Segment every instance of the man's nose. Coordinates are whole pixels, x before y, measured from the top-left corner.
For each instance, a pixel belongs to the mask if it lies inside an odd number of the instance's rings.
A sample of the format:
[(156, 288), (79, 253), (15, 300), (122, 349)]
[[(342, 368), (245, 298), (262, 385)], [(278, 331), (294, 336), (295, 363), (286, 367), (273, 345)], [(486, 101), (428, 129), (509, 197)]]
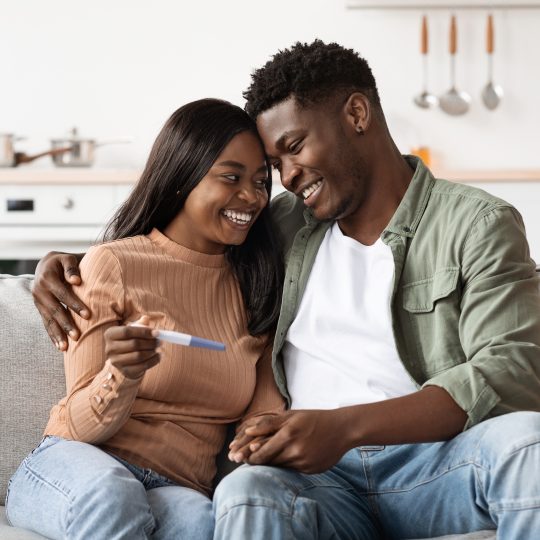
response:
[(283, 161), (281, 169), (281, 182), (285, 189), (289, 190), (294, 192), (296, 183), (302, 173), (302, 169), (298, 165), (292, 164), (287, 164)]

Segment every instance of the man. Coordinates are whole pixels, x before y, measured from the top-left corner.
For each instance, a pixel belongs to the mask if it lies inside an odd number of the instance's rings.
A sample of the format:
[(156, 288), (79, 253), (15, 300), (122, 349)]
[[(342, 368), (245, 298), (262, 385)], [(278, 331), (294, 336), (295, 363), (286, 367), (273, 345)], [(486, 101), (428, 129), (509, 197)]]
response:
[[(277, 197), (272, 208), (284, 240), (287, 268), (282, 310), (274, 345), (274, 371), (277, 382), (291, 409), (282, 415), (260, 418), (240, 428), (229, 452), (233, 461), (250, 463), (228, 475), (216, 489), (216, 538), (337, 538), (341, 539), (414, 538), (497, 528), (500, 539), (535, 539), (540, 529), (540, 487), (534, 476), (540, 457), (540, 303), (534, 264), (530, 257), (521, 217), (510, 205), (481, 191), (434, 178), (419, 159), (401, 156), (387, 128), (370, 66), (352, 50), (318, 41), (282, 51), (253, 75), (245, 109), (255, 118), (269, 158), (280, 172), (283, 185), (293, 193)], [(35, 297), (57, 341), (63, 340), (58, 324), (68, 331), (74, 326), (39, 280)], [(57, 278), (75, 260), (57, 255), (42, 263), (51, 290), (71, 307), (76, 301)]]

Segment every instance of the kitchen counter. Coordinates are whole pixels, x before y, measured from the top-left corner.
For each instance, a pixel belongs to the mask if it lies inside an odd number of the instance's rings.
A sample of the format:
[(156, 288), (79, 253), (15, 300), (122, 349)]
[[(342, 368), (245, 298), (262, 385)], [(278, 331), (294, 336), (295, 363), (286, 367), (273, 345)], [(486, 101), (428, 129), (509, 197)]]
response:
[[(0, 168), (0, 184), (54, 184), (59, 185), (72, 184), (134, 184), (143, 172), (138, 169), (114, 169), (80, 168), (35, 169), (20, 167), (18, 168)], [(457, 171), (433, 169), (434, 174), (438, 177), (465, 183), (490, 182), (540, 182), (540, 169), (536, 170), (481, 170)]]

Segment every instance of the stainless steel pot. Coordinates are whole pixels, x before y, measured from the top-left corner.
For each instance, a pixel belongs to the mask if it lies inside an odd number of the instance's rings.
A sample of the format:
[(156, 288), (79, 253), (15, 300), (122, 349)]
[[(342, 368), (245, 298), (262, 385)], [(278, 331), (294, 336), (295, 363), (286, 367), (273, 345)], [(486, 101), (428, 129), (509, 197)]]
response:
[(40, 157), (48, 155), (54, 156), (71, 149), (69, 148), (58, 148), (36, 154), (31, 156), (21, 152), (15, 152), (14, 143), (19, 140), (23, 140), (25, 137), (16, 137), (12, 134), (4, 133), (0, 133), (0, 167), (15, 167), (22, 163), (28, 163)]
[[(54, 165), (61, 167), (89, 167), (93, 165), (95, 157), (95, 149), (100, 146), (108, 144), (132, 142), (132, 138), (121, 138), (99, 142), (94, 139), (79, 137), (77, 128), (72, 128), (69, 137), (53, 139), (51, 141), (51, 155)], [(67, 151), (62, 150), (67, 149)]]
[(0, 133), (0, 167), (10, 167), (14, 166), (15, 162), (15, 155), (14, 144), (15, 140), (20, 139), (9, 133)]

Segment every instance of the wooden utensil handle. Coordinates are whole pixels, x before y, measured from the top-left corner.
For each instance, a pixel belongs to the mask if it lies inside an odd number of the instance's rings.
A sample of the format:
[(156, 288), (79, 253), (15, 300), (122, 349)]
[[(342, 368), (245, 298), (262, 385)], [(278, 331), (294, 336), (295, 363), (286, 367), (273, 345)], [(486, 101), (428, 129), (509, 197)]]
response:
[(492, 54), (494, 51), (494, 37), (493, 18), (492, 14), (488, 14), (487, 25), (487, 31), (486, 35), (487, 41), (486, 45), (488, 54)]
[(450, 33), (450, 54), (454, 55), (457, 51), (457, 37), (456, 18), (453, 14), (451, 18)]
[(428, 28), (427, 17), (425, 14), (422, 18), (421, 35), (421, 52), (424, 56), (428, 54), (429, 47), (428, 42)]

